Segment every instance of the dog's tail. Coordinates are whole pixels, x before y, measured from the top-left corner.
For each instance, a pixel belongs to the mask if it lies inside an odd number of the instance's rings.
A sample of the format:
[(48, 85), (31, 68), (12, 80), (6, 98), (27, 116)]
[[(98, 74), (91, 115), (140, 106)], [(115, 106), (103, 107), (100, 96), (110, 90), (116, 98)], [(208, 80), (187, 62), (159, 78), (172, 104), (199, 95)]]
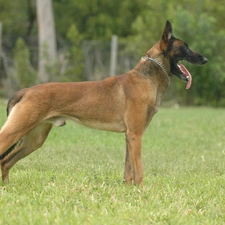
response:
[[(8, 102), (6, 111), (7, 113), (7, 117), (8, 117), (12, 109), (16, 104), (20, 102), (24, 95), (24, 89), (20, 91), (15, 94)], [(21, 141), (20, 139), (19, 141), (14, 144), (1, 155), (0, 156), (0, 160), (2, 160), (4, 158), (16, 148)]]
[(19, 91), (10, 99), (9, 100), (7, 106), (6, 113), (7, 111), (7, 117), (9, 116), (10, 112), (15, 105), (21, 101), (24, 95), (26, 89), (23, 89)]
[(16, 143), (12, 145), (8, 150), (7, 148), (7, 152), (6, 150), (1, 156), (0, 154), (0, 160), (2, 160), (9, 154), (18, 146), (18, 142), (16, 142)]

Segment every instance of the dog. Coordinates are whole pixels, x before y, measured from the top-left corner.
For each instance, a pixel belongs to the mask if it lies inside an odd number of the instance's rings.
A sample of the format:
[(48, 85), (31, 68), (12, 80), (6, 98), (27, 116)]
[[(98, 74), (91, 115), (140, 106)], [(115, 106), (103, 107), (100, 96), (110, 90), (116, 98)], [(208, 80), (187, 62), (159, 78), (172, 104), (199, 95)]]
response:
[(0, 131), (0, 160), (3, 183), (9, 180), (9, 171), (16, 162), (23, 158), (42, 146), (48, 135), (53, 125), (57, 126), (64, 126), (67, 120), (71, 120), (92, 128), (116, 132), (125, 133), (126, 139), (126, 152), (125, 159), (124, 180), (126, 184), (143, 185), (142, 146), (142, 137), (153, 116), (158, 110), (162, 97), (170, 82), (170, 78), (174, 75), (187, 83), (186, 88), (191, 88), (192, 77), (188, 70), (178, 61), (185, 60), (193, 64), (203, 65), (208, 61), (207, 58), (198, 53), (191, 50), (185, 42), (173, 36), (171, 23), (167, 21), (160, 41), (155, 44), (140, 60), (136, 66), (130, 71), (122, 75), (109, 77), (101, 81), (69, 82), (62, 83), (56, 82), (41, 84), (20, 90), (8, 101), (7, 110), (7, 120)]

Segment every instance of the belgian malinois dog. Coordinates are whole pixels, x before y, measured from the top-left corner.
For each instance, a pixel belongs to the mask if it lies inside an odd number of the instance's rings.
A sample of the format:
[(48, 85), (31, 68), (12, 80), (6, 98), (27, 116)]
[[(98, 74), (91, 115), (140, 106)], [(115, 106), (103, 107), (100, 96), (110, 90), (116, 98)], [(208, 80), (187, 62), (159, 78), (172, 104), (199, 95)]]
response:
[(126, 151), (124, 177), (126, 184), (131, 184), (132, 182), (136, 185), (142, 184), (143, 179), (142, 154), (142, 137), (153, 116), (157, 111), (164, 93), (170, 82), (170, 78), (174, 75), (187, 83), (186, 89), (191, 88), (192, 77), (187, 68), (178, 62), (181, 60), (185, 60), (191, 63), (200, 65), (204, 64), (209, 60), (200, 54), (191, 50), (185, 42), (174, 37), (172, 33), (172, 27), (171, 22), (167, 21), (160, 41), (153, 46), (140, 60), (134, 69), (122, 75), (110, 77), (100, 81), (75, 82), (57, 83), (47, 83), (38, 85), (18, 91), (9, 101), (7, 107), (7, 120), (0, 132), (0, 158), (3, 183), (9, 179), (9, 171), (16, 162), (42, 146), (48, 135), (53, 125), (58, 126), (62, 126), (66, 124), (66, 120), (72, 120), (89, 127), (109, 131), (125, 133), (126, 137)]

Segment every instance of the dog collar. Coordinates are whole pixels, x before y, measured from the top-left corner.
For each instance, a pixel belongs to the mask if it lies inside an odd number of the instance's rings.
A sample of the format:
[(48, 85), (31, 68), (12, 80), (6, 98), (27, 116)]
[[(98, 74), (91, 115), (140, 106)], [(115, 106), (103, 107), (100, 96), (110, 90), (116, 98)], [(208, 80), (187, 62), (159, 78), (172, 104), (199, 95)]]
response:
[(169, 76), (169, 75), (166, 70), (164, 66), (157, 60), (153, 58), (145, 56), (143, 57), (144, 59), (147, 58), (152, 61), (156, 63), (158, 66), (162, 68), (165, 73)]

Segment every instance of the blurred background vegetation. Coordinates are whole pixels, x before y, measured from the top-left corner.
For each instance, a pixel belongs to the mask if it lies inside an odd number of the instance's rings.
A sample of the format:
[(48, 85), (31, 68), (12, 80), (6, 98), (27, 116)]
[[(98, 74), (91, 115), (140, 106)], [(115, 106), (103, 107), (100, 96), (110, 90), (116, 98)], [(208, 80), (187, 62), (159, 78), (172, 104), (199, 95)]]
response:
[[(111, 1), (105, 0), (87, 0), (83, 1), (67, 0), (52, 0), (57, 42), (58, 59), (55, 64), (54, 71), (48, 81), (66, 81), (97, 80), (109, 76), (110, 48), (111, 35), (117, 35), (119, 39), (118, 49), (117, 74), (124, 73), (128, 70), (133, 68), (143, 54), (156, 42), (160, 39), (166, 20), (171, 20), (174, 35), (188, 43), (191, 48), (201, 53), (210, 60), (204, 67), (186, 64), (193, 77), (193, 84), (190, 90), (186, 91), (184, 83), (174, 77), (168, 90), (165, 99), (168, 105), (203, 105), (219, 107), (225, 107), (225, 66), (224, 62), (225, 54), (225, 3), (221, 0), (216, 1), (208, 0), (182, 0), (178, 1), (158, 0), (115, 0)], [(0, 0), (0, 20), (3, 26), (1, 59), (0, 64), (1, 94), (9, 96), (17, 89), (39, 83), (37, 75), (38, 63), (38, 49), (36, 4), (34, 0), (25, 0), (10, 1)]]

